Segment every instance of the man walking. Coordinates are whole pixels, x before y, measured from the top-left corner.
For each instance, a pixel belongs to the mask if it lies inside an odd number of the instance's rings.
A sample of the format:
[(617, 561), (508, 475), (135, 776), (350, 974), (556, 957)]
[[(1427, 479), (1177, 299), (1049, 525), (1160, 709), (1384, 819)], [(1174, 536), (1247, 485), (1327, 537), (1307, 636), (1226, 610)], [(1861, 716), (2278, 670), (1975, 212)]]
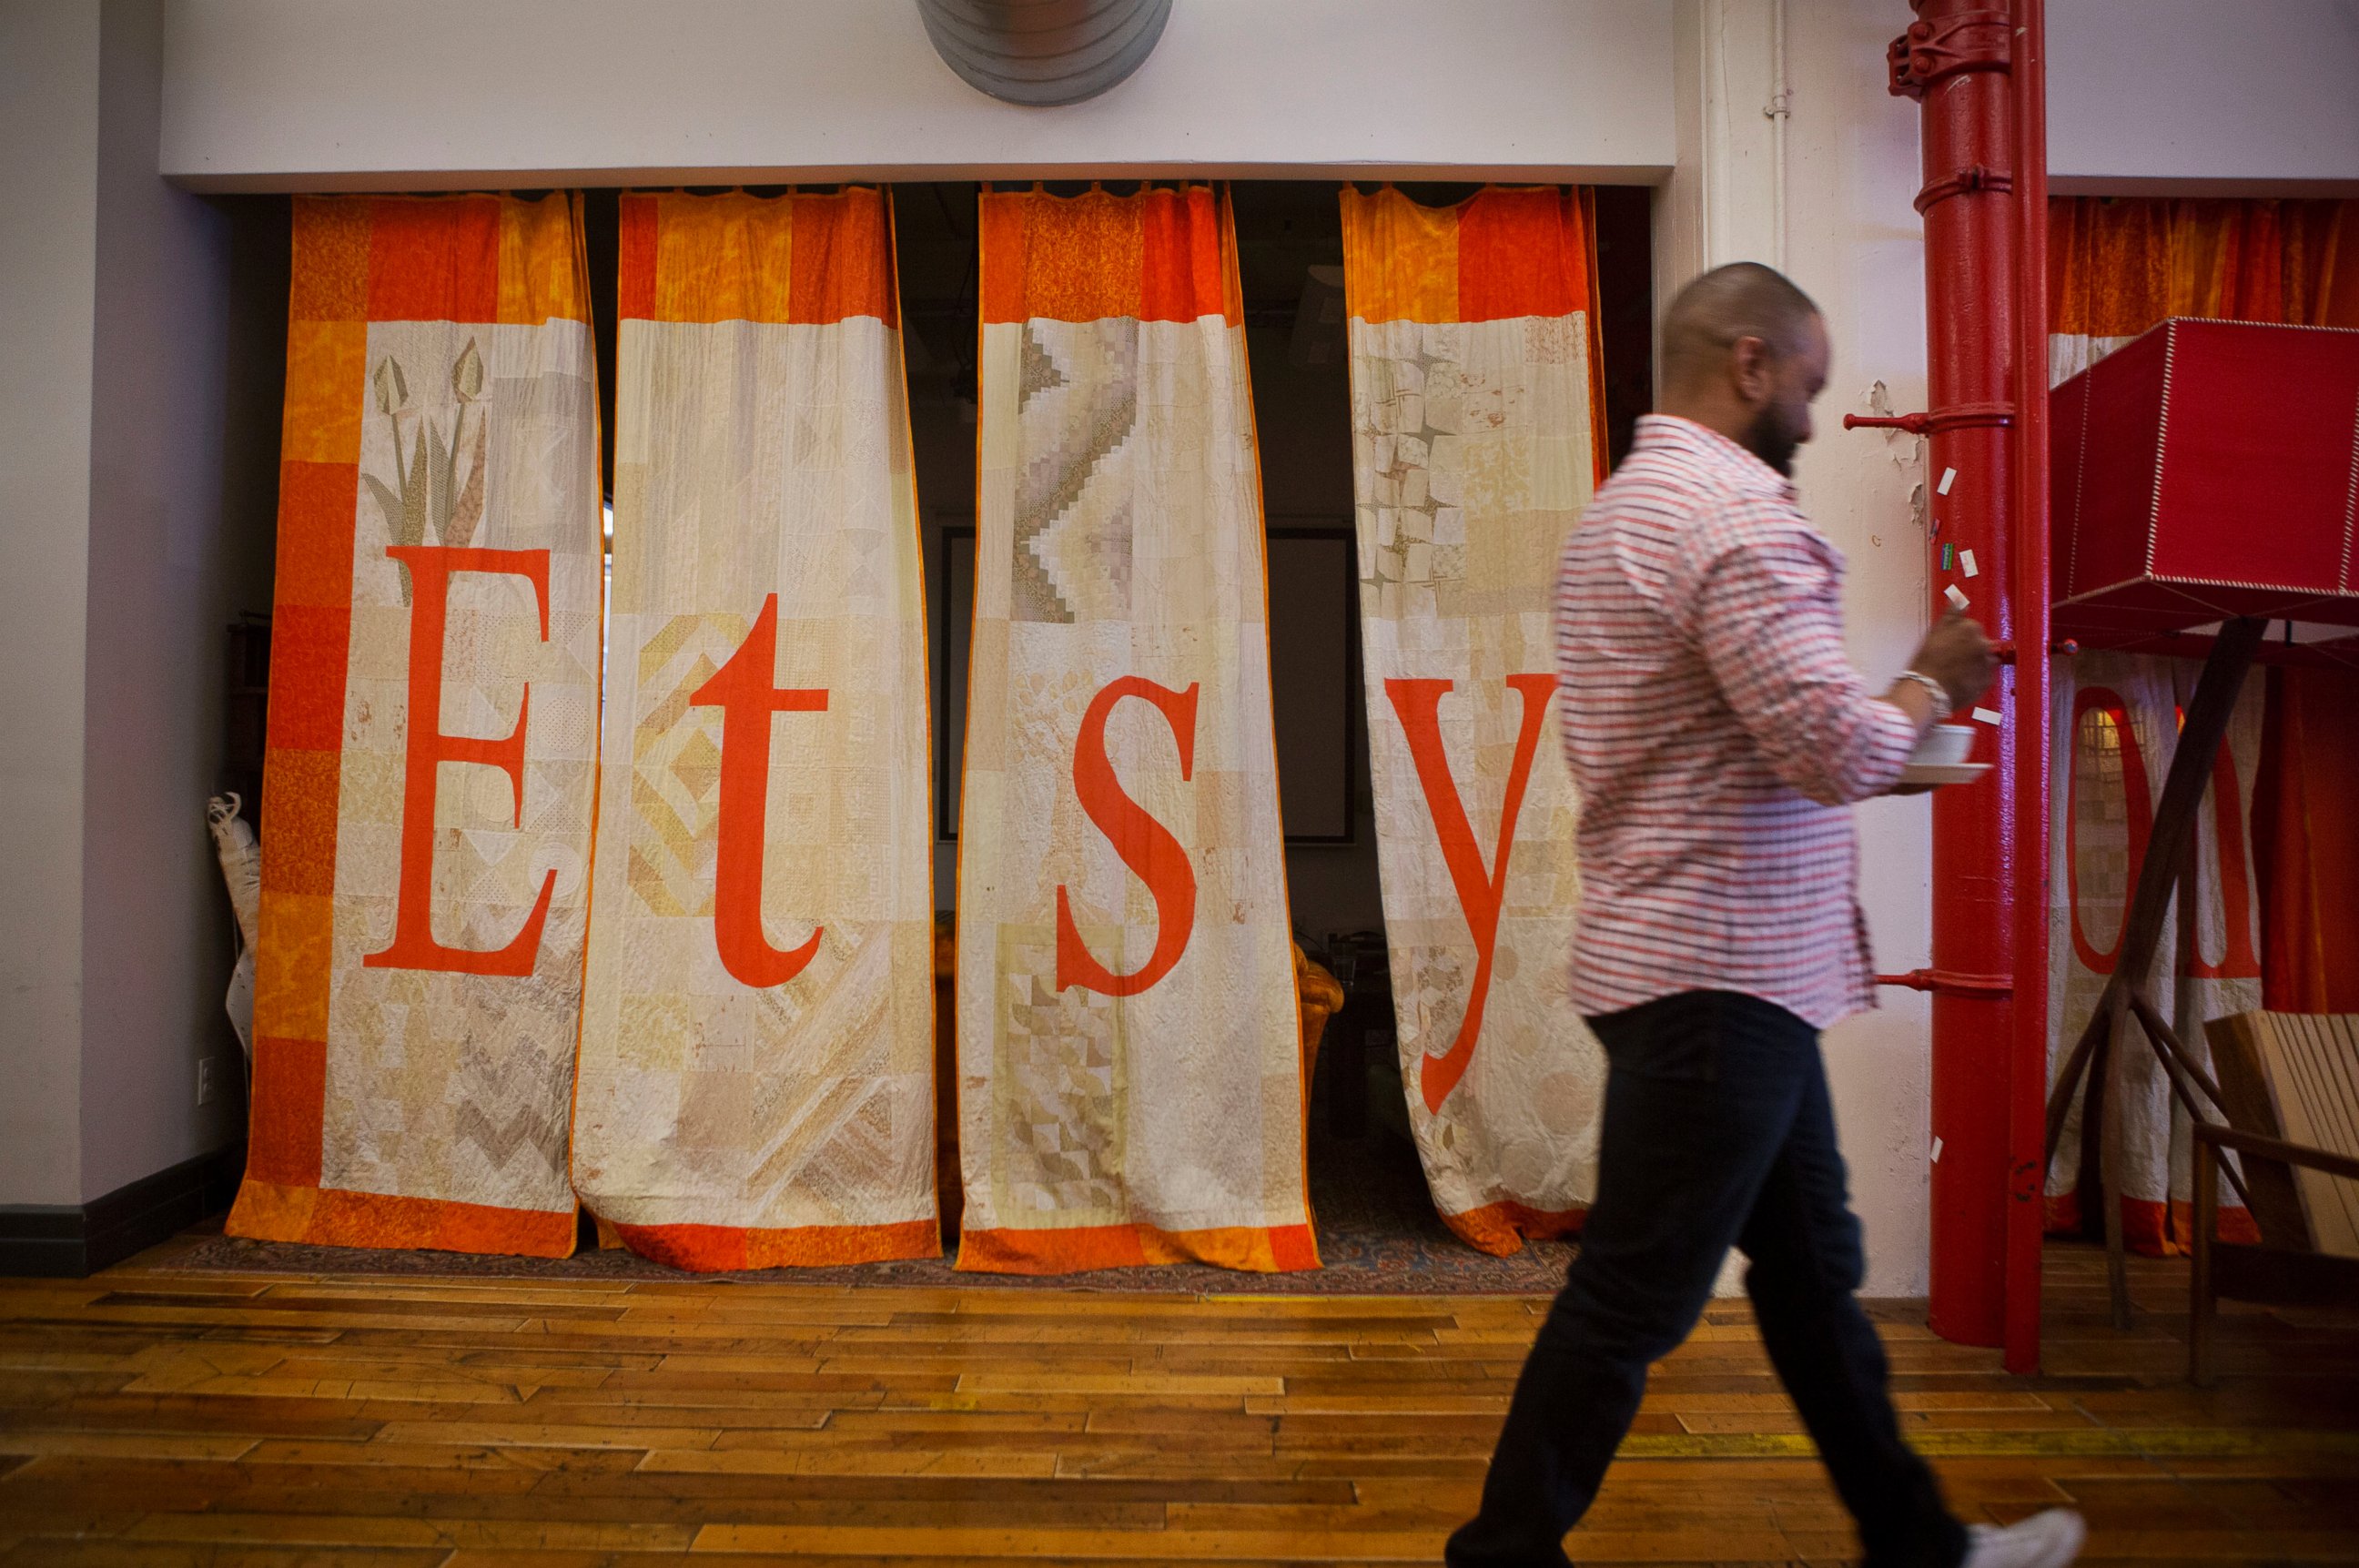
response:
[(1819, 1030), (1874, 1003), (1849, 804), (1891, 790), (1923, 732), (1984, 691), (1995, 666), (1982, 628), (1957, 614), (1938, 623), (1891, 689), (1873, 696), (1844, 659), (1839, 604), (1842, 557), (1800, 515), (1788, 474), (1830, 369), (1826, 327), (1809, 298), (1773, 269), (1740, 263), (1704, 274), (1680, 293), (1664, 321), (1662, 412), (1641, 419), (1633, 451), (1598, 494), (1566, 547), (1559, 583), (1557, 630), (1566, 753), (1582, 800), (1573, 995), (1609, 1057), (1596, 1192), (1575, 1258), (1522, 1372), (1476, 1515), (1448, 1543), (1453, 1568), (1564, 1564), (1562, 1536), (1585, 1512), (1638, 1406), (1649, 1366), (1686, 1338), (1732, 1245), (1747, 1255), (1746, 1287), (1767, 1349), (1856, 1523), (1870, 1568), (2059, 1568), (2079, 1552), (2079, 1516), (2055, 1509), (2004, 1530), (1960, 1525), (1897, 1428), (1881, 1344), (1854, 1299), (1864, 1269), (1818, 1044)]

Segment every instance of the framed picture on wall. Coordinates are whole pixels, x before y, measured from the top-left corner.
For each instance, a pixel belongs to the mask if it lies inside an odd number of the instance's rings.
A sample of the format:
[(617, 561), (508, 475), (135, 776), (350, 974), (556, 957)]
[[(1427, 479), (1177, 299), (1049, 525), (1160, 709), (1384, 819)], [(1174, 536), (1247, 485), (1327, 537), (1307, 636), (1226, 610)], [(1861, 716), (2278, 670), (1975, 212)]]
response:
[(1357, 613), (1357, 553), (1353, 529), (1348, 525), (1288, 522), (1267, 528), (1270, 667), (1281, 814), (1288, 844), (1349, 844), (1355, 842), (1358, 725), (1361, 705)]

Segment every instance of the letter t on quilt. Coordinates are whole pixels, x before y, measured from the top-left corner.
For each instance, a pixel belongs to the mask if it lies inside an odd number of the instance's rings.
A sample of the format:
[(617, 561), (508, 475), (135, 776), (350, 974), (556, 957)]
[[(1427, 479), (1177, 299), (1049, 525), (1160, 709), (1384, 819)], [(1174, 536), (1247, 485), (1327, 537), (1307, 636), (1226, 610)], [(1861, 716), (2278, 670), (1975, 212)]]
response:
[(636, 1251), (683, 1269), (712, 1270), (938, 1256), (934, 1171), (931, 839), (924, 613), (888, 207), (878, 190), (831, 194), (622, 197), (611, 675), (572, 1168), (584, 1201)]
[(976, 596), (960, 844), (958, 1025), (965, 1212), (960, 1268), (1032, 1274), (1187, 1259), (1268, 1271), (1317, 1266), (1305, 1188), (1297, 1012), (1277, 793), (1258, 475), (1232, 223), (1223, 197), (1197, 187), (1060, 200), (1042, 193), (984, 193), (981, 205), (982, 347)]
[(1603, 452), (1589, 200), (1581, 191), (1487, 189), (1452, 208), (1423, 208), (1390, 186), (1373, 195), (1343, 191), (1363, 635), (1380, 868), (1402, 1069), (1410, 1121), (1439, 1213), (1470, 1245), (1498, 1255), (1576, 1228), (1592, 1191), (1603, 1063), (1597, 1045), (1565, 997), (1576, 895), (1575, 799), (1557, 725), (1551, 618), (1556, 561), (1601, 472)]
[(232, 1236), (340, 1245), (567, 1256), (574, 1245), (577, 1207), (566, 1176), (567, 1128), (580, 1002), (597, 718), (602, 572), (595, 392), (579, 197), (508, 197), (296, 199), (255, 984), (255, 1075), (248, 1171), (227, 1226)]

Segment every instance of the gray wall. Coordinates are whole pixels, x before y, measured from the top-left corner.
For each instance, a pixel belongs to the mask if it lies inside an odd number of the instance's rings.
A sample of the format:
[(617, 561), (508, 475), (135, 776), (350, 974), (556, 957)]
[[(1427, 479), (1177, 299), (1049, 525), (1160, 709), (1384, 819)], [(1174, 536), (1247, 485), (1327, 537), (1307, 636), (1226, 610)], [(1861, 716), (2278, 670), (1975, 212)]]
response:
[[(223, 626), (241, 604), (267, 608), (269, 582), (237, 583), (237, 566), (252, 578), (252, 554), (223, 549), (230, 218), (200, 198), (165, 184), (156, 169), (163, 26), (157, 0), (107, 0), (101, 9), (96, 287), (91, 426), (82, 863), (82, 1191), (86, 1200), (234, 1140), (240, 1127), (238, 1047), (220, 1004), (232, 953), (223, 892), (201, 811), (220, 771)], [(217, 1056), (212, 1103), (195, 1105), (199, 1059)]]
[(1346, 166), (1440, 165), (1529, 179), (1653, 180), (1672, 160), (1669, 0), (1192, 0), (1174, 7), (1163, 38), (1136, 75), (1098, 99), (1047, 112), (998, 102), (966, 86), (939, 60), (909, 0), (701, 0), (690, 5), (605, 0), (169, 0), (163, 169), (211, 190), (347, 190), (605, 183), (763, 182), (776, 178), (962, 179), (1016, 167), (1046, 174), (1118, 170), (1285, 178)]
[[(232, 259), (242, 233), (268, 236), (272, 209), (235, 211), (168, 187), (157, 172), (163, 25), (160, 0), (0, 0), (0, 855), (8, 896), (0, 901), (0, 1203), (73, 1205), (235, 1140), (244, 1123), (236, 1045), (220, 1007), (231, 953), (228, 916), (201, 812), (219, 767), (224, 626), (240, 608), (268, 608), (283, 276), (266, 310), (232, 298)], [(217, 1057), (215, 1103), (196, 1107), (197, 1062)]]
[(81, 1202), (82, 888), (84, 612), (90, 486), (100, 20), (96, 7), (39, 0), (0, 0), (0, 1202), (69, 1205)]
[(2051, 185), (2058, 193), (2359, 194), (2359, 5), (2351, 0), (2050, 0), (2049, 11)]

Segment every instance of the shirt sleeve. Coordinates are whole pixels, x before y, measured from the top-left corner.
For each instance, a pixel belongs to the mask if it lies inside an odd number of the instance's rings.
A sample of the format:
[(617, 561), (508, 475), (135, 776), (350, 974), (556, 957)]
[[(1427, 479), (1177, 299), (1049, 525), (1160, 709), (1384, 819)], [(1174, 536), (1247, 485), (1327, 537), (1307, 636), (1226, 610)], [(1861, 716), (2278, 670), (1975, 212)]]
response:
[(1915, 723), (1902, 709), (1872, 696), (1843, 649), (1839, 598), (1842, 566), (1832, 549), (1797, 518), (1743, 527), (1704, 562), (1692, 597), (1690, 627), (1731, 709), (1777, 777), (1805, 797), (1823, 804), (1848, 804), (1883, 793), (1896, 782), (1919, 738)]

